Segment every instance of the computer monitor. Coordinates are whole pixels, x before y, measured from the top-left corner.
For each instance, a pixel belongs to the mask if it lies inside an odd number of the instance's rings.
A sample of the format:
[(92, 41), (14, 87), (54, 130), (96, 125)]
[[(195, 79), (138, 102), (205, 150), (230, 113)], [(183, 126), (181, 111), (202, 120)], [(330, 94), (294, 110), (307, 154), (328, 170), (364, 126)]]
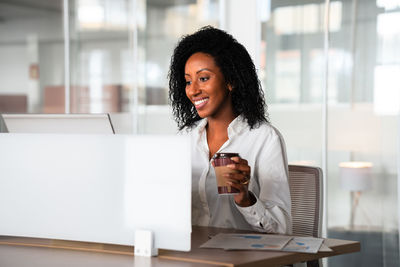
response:
[(37, 134), (22, 134), (2, 133), (0, 139), (0, 235), (45, 238), (128, 245), (135, 245), (135, 230), (151, 230), (154, 235), (155, 248), (190, 251), (191, 217), (191, 171), (190, 140), (183, 136), (158, 136), (110, 135)]
[(92, 134), (115, 134), (114, 129), (109, 114), (2, 114), (2, 115), (6, 128), (9, 133), (55, 133)]

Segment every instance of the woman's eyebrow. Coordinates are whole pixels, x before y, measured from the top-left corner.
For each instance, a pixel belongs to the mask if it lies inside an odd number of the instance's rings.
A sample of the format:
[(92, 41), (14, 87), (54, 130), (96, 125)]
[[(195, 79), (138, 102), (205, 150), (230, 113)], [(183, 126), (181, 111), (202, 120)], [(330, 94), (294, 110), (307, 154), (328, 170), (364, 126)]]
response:
[(203, 68), (199, 70), (195, 73), (197, 74), (203, 71), (208, 71), (213, 72), (213, 71), (207, 68)]
[[(201, 69), (197, 71), (196, 70), (196, 74), (201, 73), (199, 72), (205, 71), (214, 72), (210, 69), (206, 68), (203, 68)], [(185, 76), (189, 76), (190, 78), (191, 75), (187, 73), (185, 73)]]

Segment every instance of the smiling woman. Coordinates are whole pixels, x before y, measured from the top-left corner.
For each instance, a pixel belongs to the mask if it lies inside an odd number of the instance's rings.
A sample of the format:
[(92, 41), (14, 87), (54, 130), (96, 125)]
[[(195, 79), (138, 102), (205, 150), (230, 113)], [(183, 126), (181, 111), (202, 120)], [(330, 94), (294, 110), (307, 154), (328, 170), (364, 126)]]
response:
[[(175, 49), (171, 61), (169, 76), (169, 96), (173, 107), (173, 111), (179, 128), (193, 127), (195, 122), (201, 119), (195, 108), (186, 96), (185, 91), (187, 80), (185, 73), (188, 59), (197, 52), (208, 56), (212, 62), (208, 62), (222, 74), (226, 85), (231, 87), (231, 93), (234, 115), (244, 114), (251, 128), (252, 128), (263, 122), (267, 122), (266, 107), (263, 94), (253, 61), (244, 46), (236, 41), (233, 37), (225, 32), (215, 28), (208, 26), (199, 30), (195, 34), (184, 36)], [(190, 85), (191, 80), (188, 80)]]
[[(176, 121), (181, 130), (186, 129), (192, 139), (192, 223), (196, 225), (243, 229), (279, 233), (291, 233), (290, 198), (287, 177), (287, 163), (283, 139), (277, 130), (268, 123), (263, 93), (252, 61), (246, 49), (227, 33), (221, 30), (208, 26), (191, 35), (185, 36), (178, 44), (172, 57), (169, 75), (169, 95)], [(215, 155), (231, 155), (224, 160), (227, 164), (219, 165), (218, 186), (237, 189), (228, 192), (239, 192), (226, 195), (217, 191), (216, 174), (213, 169)]]

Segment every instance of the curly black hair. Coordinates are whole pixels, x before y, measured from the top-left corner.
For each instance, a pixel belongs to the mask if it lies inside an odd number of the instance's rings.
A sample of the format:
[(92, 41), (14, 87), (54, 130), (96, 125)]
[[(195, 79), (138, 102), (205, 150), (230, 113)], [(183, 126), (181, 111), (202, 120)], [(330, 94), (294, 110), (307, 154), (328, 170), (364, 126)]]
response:
[(231, 85), (232, 89), (232, 104), (235, 115), (244, 115), (250, 128), (254, 128), (262, 122), (268, 120), (263, 91), (260, 84), (253, 61), (245, 48), (239, 42), (226, 32), (211, 26), (207, 26), (200, 29), (193, 34), (184, 36), (178, 43), (171, 58), (169, 74), (169, 99), (172, 105), (173, 110), (173, 114), (180, 130), (194, 126), (195, 122), (201, 119), (191, 101), (187, 98), (185, 89), (186, 85), (184, 74), (185, 64), (189, 57), (194, 53), (201, 52), (212, 56), (216, 64), (220, 69), (224, 77), (227, 84)]

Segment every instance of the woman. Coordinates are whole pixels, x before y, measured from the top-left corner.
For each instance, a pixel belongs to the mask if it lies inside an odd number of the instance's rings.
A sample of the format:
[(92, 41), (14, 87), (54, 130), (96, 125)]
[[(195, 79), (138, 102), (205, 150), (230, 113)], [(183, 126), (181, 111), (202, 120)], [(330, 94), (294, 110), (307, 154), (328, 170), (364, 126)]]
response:
[[(187, 129), (192, 137), (192, 224), (197, 225), (252, 230), (274, 233), (291, 233), (290, 196), (287, 178), (287, 166), (283, 143), (279, 134), (268, 122), (263, 94), (254, 65), (246, 49), (230, 35), (221, 30), (208, 26), (181, 39), (174, 51), (171, 61), (169, 76), (169, 95), (176, 121), (180, 130)], [(217, 152), (237, 152), (240, 157), (231, 158), (235, 163), (228, 166), (239, 172), (226, 176), (229, 185), (238, 189), (240, 193), (233, 195), (218, 195), (215, 175), (212, 165), (212, 157)]]

